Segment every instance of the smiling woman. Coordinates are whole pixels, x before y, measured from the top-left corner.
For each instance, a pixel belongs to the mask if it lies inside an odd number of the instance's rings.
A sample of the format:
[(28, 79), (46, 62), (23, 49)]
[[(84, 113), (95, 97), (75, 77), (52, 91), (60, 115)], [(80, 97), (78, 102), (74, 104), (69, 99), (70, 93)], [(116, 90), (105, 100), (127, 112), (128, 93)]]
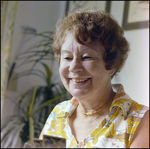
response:
[[(111, 80), (115, 74), (122, 69), (128, 56), (129, 48), (128, 42), (124, 36), (124, 32), (115, 19), (108, 13), (90, 9), (79, 9), (59, 20), (57, 24), (53, 44), (53, 50), (59, 63), (59, 73), (64, 86), (68, 91), (73, 96), (71, 100), (62, 102), (55, 107), (49, 116), (44, 126), (39, 138), (42, 139), (44, 134), (57, 137), (64, 138), (66, 139), (66, 147), (69, 148), (85, 147), (83, 148), (95, 147), (99, 148), (112, 147), (126, 148), (133, 147), (148, 147), (149, 143), (148, 132), (147, 134), (149, 120), (148, 115), (148, 107), (142, 105), (131, 99), (129, 95), (125, 93), (123, 86), (120, 84), (111, 84)], [(145, 137), (143, 140), (143, 134)]]
[[(61, 78), (62, 81), (67, 90), (77, 99), (81, 100), (81, 102), (86, 99), (92, 102), (90, 105), (93, 104), (97, 105), (97, 100), (92, 100), (88, 98), (91, 96), (95, 99), (102, 97), (103, 95), (102, 93), (106, 94), (104, 93), (107, 91), (111, 92), (111, 87), (110, 81), (108, 85), (108, 79), (109, 81), (115, 70), (116, 69), (106, 70), (105, 68), (105, 64), (102, 57), (104, 52), (104, 48), (101, 44), (100, 42), (95, 42), (94, 44), (82, 45), (76, 41), (72, 34), (68, 34), (65, 39), (65, 41), (62, 46), (61, 51), (60, 65), (59, 70)], [(64, 49), (68, 49), (69, 50), (64, 50)], [(99, 86), (100, 84), (101, 88)]]

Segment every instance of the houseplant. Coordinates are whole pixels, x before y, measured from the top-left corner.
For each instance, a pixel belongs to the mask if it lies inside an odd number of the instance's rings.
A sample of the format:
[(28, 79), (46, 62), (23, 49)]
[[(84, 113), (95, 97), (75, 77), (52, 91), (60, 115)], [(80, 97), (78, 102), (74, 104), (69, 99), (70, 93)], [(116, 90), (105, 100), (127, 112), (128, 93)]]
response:
[[(9, 99), (16, 105), (15, 110), (13, 115), (7, 117), (3, 120), (2, 127), (2, 137), (1, 142), (5, 142), (4, 147), (15, 147), (18, 140), (20, 138), (23, 144), (29, 140), (31, 144), (33, 138), (38, 138), (44, 124), (48, 116), (55, 105), (61, 101), (69, 99), (70, 95), (63, 86), (62, 84), (54, 82), (52, 78), (53, 74), (47, 62), (51, 60), (53, 63), (54, 55), (51, 46), (53, 38), (53, 32), (44, 32), (40, 33), (32, 32), (27, 32), (24, 28), (23, 34), (33, 35), (25, 41), (31, 41), (31, 39), (39, 38), (38, 42), (34, 42), (25, 52), (18, 53), (17, 58), (16, 56), (17, 61), (15, 61), (9, 75), (8, 84), (11, 83), (10, 79), (14, 70), (25, 65), (30, 63), (30, 68), (22, 71), (18, 73), (18, 77), (16, 77), (20, 79), (25, 76), (29, 76), (33, 75), (36, 76), (44, 81), (44, 85), (37, 84), (29, 88), (28, 90), (13, 98), (7, 97)], [(40, 65), (43, 70), (43, 72), (39, 67)]]

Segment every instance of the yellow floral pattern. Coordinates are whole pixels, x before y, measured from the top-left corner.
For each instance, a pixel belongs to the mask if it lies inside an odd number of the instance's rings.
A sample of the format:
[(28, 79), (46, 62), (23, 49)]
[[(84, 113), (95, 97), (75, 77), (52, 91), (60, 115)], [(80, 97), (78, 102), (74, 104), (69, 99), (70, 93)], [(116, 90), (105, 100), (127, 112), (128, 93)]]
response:
[(116, 95), (114, 99), (110, 108), (110, 112), (100, 124), (93, 130), (91, 134), (87, 136), (84, 140), (78, 143), (73, 135), (70, 127), (68, 123), (68, 119), (69, 117), (74, 111), (78, 105), (78, 104), (77, 100), (73, 97), (71, 100), (65, 101), (57, 105), (56, 106), (51, 113), (48, 118), (45, 124), (44, 129), (44, 134), (65, 138), (67, 141), (66, 147), (69, 148), (129, 148), (133, 138), (135, 132), (141, 120), (145, 113), (148, 109), (146, 106), (139, 104), (133, 100), (126, 94), (122, 85), (120, 84), (115, 84), (114, 83), (113, 88), (117, 90)]

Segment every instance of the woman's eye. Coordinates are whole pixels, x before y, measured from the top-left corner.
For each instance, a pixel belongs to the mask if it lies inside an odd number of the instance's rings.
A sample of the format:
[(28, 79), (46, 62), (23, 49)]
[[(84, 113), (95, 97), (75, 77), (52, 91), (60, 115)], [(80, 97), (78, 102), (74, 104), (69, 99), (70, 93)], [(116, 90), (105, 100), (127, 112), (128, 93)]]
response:
[(65, 57), (64, 59), (68, 60), (72, 60), (72, 58), (70, 57)]
[(93, 58), (89, 56), (85, 56), (81, 59), (85, 60), (88, 59), (86, 60)]

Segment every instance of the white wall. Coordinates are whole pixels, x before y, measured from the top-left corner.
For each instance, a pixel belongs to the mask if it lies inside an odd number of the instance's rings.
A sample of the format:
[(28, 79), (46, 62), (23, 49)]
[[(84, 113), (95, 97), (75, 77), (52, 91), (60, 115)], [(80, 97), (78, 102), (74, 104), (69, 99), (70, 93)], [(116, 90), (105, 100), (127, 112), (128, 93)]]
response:
[[(38, 33), (45, 31), (54, 31), (56, 22), (58, 18), (64, 15), (64, 13), (65, 1), (23, 1), (19, 1), (18, 4), (16, 15), (15, 23), (14, 28), (14, 32), (13, 47), (12, 52), (13, 50), (11, 62), (13, 62), (14, 59), (15, 61), (15, 55), (18, 49), (19, 45), (21, 41), (22, 34), (21, 33), (21, 26), (25, 26), (29, 27), (34, 28), (36, 29)], [(27, 80), (27, 82), (25, 77), (24, 77), (17, 82), (18, 88), (20, 90), (25, 90), (34, 84), (35, 84), (35, 80), (37, 80), (37, 77), (36, 79), (32, 77), (29, 77), (27, 78), (32, 80)], [(39, 79), (39, 85), (43, 81)], [(23, 49), (21, 49), (22, 51), (27, 47), (23, 47)], [(20, 68), (17, 70), (19, 71), (24, 67)]]
[[(123, 87), (124, 86), (126, 93), (128, 93), (131, 98), (136, 101), (149, 107), (149, 28), (144, 28), (146, 29), (138, 29), (125, 31), (125, 36), (129, 42), (131, 51), (130, 50), (129, 56), (126, 62), (125, 66), (122, 71), (118, 74), (118, 76), (113, 79), (112, 82), (113, 83), (122, 83)], [(111, 13), (117, 20), (120, 25), (122, 25), (123, 15), (124, 5), (124, 1), (113, 1), (112, 4), (111, 9)]]

